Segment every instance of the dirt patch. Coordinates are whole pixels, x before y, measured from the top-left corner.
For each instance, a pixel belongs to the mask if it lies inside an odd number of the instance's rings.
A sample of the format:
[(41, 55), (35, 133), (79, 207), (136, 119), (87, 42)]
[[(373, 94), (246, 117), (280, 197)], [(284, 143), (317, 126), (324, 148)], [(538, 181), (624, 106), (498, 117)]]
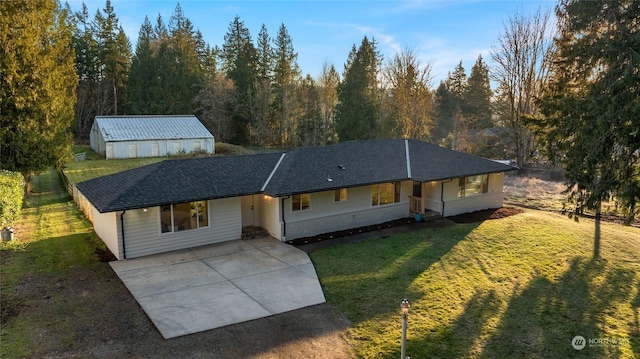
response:
[(447, 217), (449, 219), (457, 223), (472, 223), (495, 219), (505, 218), (511, 216), (523, 213), (523, 210), (519, 208), (509, 207), (501, 207), (503, 208), (491, 209), (477, 211), (470, 213)]

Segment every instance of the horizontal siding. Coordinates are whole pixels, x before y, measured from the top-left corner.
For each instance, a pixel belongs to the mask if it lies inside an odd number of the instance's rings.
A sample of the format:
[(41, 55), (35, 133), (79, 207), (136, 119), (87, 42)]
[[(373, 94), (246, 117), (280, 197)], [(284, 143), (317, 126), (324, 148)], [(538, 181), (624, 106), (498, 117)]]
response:
[(101, 213), (94, 207), (92, 207), (93, 226), (96, 233), (116, 257), (118, 259), (123, 259), (123, 254), (122, 249), (119, 245), (119, 230), (120, 226), (118, 224), (119, 221), (117, 212)]
[(209, 226), (207, 227), (171, 233), (160, 233), (160, 207), (149, 208), (148, 211), (136, 210), (127, 211), (124, 216), (125, 228), (125, 240), (126, 258), (132, 258), (152, 254), (193, 247), (237, 239), (241, 238), (241, 214), (240, 197), (209, 201)]
[(280, 238), (282, 227), (280, 219), (280, 205), (281, 199), (265, 195), (256, 195), (255, 198), (256, 211), (257, 211), (255, 218), (256, 222), (255, 224), (267, 230), (272, 237)]
[(356, 187), (347, 189), (347, 200), (342, 202), (334, 202), (334, 191), (328, 191), (311, 194), (311, 204), (309, 210), (296, 212), (291, 212), (291, 199), (285, 199), (286, 227), (286, 237), (282, 240), (288, 240), (336, 231), (376, 224), (407, 217), (409, 213), (409, 206), (408, 197), (412, 190), (412, 181), (403, 181), (401, 187), (400, 202), (381, 206), (371, 206), (372, 190), (371, 186)]
[(458, 180), (456, 179), (450, 182), (445, 182), (444, 187), (444, 191), (445, 207), (444, 216), (451, 216), (459, 214), (472, 212), (474, 211), (492, 208), (500, 208), (503, 204), (503, 189), (504, 173), (489, 174), (489, 185), (487, 193), (458, 198)]

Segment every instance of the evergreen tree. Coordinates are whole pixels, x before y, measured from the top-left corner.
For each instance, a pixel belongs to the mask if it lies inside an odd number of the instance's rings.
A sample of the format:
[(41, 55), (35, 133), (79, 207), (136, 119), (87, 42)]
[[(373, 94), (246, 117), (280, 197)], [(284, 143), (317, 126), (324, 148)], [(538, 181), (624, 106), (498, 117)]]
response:
[(492, 91), (490, 86), (489, 73), (489, 69), (480, 54), (471, 70), (470, 75), (467, 81), (463, 104), (463, 114), (467, 128), (474, 132), (476, 132), (492, 126), (491, 115), (492, 117), (491, 103)]
[(199, 38), (198, 32), (195, 31), (191, 22), (185, 15), (178, 3), (171, 17), (168, 25), (169, 37), (169, 46), (168, 51), (170, 60), (170, 69), (168, 78), (165, 80), (170, 91), (171, 97), (169, 113), (178, 114), (193, 113), (194, 109), (193, 100), (199, 91), (199, 87), (204, 74), (202, 61), (204, 56), (203, 42)]
[(375, 41), (369, 41), (365, 35), (358, 50), (352, 49), (345, 65), (344, 79), (339, 86), (338, 93), (339, 102), (336, 107), (336, 131), (340, 141), (377, 138), (378, 134), (380, 111), (380, 104), (377, 79), (381, 58), (375, 47)]
[(98, 49), (87, 7), (83, 2), (81, 11), (76, 12), (72, 18), (74, 23), (72, 36), (73, 46), (75, 53), (75, 66), (79, 81), (76, 92), (77, 99), (75, 107), (75, 119), (74, 134), (77, 139), (86, 141), (95, 116), (99, 114), (99, 105), (97, 101), (100, 92), (99, 87), (100, 78), (99, 74)]
[(97, 43), (100, 89), (99, 112), (100, 115), (121, 113), (118, 107), (124, 97), (124, 92), (128, 74), (131, 58), (131, 45), (120, 24), (110, 0), (107, 0), (103, 12), (97, 11), (93, 22), (94, 34)]
[(73, 122), (74, 106), (76, 98), (75, 92), (78, 79), (74, 67), (75, 54), (72, 45), (72, 26), (68, 10), (61, 9), (58, 3), (52, 0), (14, 0), (0, 2), (0, 96), (0, 168), (9, 170), (22, 172), (27, 183), (26, 192), (30, 191), (30, 180), (32, 172), (43, 170), (54, 165), (60, 165), (70, 158), (72, 138), (69, 131)]
[(284, 24), (281, 24), (277, 35), (274, 41), (274, 55), (275, 61), (273, 91), (274, 89), (273, 117), (276, 127), (280, 129), (280, 146), (289, 148), (297, 146), (297, 121), (300, 114), (297, 91), (300, 79), (300, 71), (297, 62), (297, 54), (294, 50), (291, 38)]
[(223, 70), (234, 83), (236, 90), (235, 99), (231, 111), (233, 120), (232, 123), (232, 134), (230, 142), (241, 145), (248, 145), (250, 141), (249, 129), (252, 117), (252, 102), (254, 95), (254, 87), (256, 80), (256, 71), (255, 67), (256, 57), (256, 49), (252, 42), (249, 30), (245, 26), (237, 15), (228, 27), (228, 31), (224, 37), (224, 42), (222, 50), (222, 66)]
[(271, 88), (274, 77), (273, 75), (275, 66), (274, 59), (274, 51), (271, 45), (271, 39), (268, 33), (267, 27), (263, 24), (258, 35), (257, 43), (256, 76), (254, 103), (254, 115), (252, 126), (251, 136), (253, 144), (259, 146), (268, 146), (279, 145), (279, 141), (274, 134), (276, 132), (272, 126), (271, 115), (271, 105), (273, 102), (273, 92)]
[(133, 58), (127, 86), (127, 112), (134, 114), (148, 114), (153, 113), (153, 105), (154, 99), (152, 95), (155, 92), (151, 89), (156, 85), (156, 76), (154, 70), (154, 56), (152, 48), (152, 43), (154, 39), (153, 27), (147, 16), (140, 29), (135, 54)]
[(551, 71), (552, 77), (540, 104), (544, 117), (536, 123), (547, 155), (564, 168), (569, 199), (573, 206), (571, 213), (578, 214), (588, 210), (596, 211), (596, 234), (594, 250), (595, 258), (599, 253), (599, 220), (601, 203), (613, 196), (626, 214), (628, 224), (639, 214), (640, 188), (640, 86), (640, 57), (638, 53), (640, 46), (639, 28), (640, 2), (629, 0), (599, 2), (575, 0), (562, 0), (557, 9), (559, 34), (555, 42), (557, 49), (553, 56)]

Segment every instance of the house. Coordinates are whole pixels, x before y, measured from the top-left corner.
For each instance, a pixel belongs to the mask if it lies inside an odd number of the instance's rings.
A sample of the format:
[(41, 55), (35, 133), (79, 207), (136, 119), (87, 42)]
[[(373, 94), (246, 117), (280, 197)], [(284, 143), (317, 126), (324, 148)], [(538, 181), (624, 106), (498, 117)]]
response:
[(194, 115), (155, 115), (133, 116), (96, 116), (90, 132), (90, 145), (93, 150), (109, 159), (148, 157), (155, 157), (202, 151), (208, 153), (214, 153), (214, 137)]
[(98, 234), (118, 259), (123, 259), (237, 239), (241, 237), (243, 226), (260, 226), (282, 241), (385, 222), (419, 213), (446, 216), (502, 206), (504, 173), (514, 167), (415, 140), (394, 139), (343, 142), (332, 146), (302, 148), (276, 153), (169, 160), (79, 183), (77, 189)]

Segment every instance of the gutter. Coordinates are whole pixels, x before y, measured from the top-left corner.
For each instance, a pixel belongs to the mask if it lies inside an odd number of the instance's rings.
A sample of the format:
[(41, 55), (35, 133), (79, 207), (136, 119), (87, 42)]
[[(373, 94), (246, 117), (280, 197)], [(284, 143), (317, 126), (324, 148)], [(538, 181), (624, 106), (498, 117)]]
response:
[(122, 243), (123, 255), (123, 259), (127, 259), (126, 256), (125, 238), (124, 221), (124, 215), (126, 211), (127, 210), (123, 210), (121, 214), (120, 213), (121, 229)]

